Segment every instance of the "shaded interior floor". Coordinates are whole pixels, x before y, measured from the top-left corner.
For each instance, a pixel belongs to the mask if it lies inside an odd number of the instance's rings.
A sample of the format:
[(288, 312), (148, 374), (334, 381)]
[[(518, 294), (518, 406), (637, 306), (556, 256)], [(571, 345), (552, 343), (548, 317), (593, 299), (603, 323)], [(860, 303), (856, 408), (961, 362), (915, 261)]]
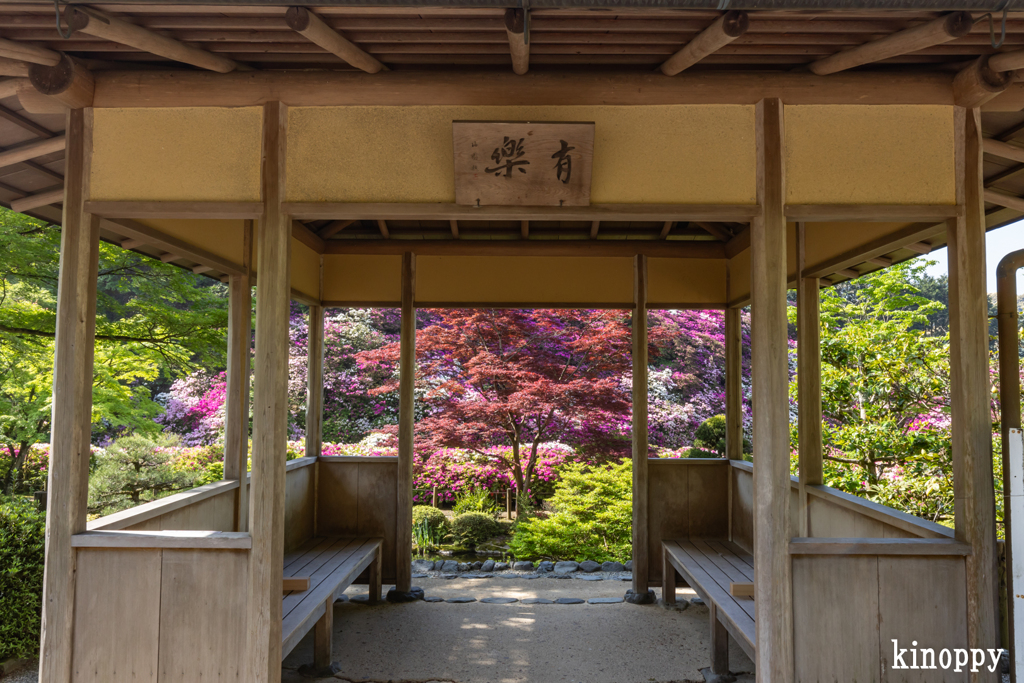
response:
[[(656, 605), (604, 604), (488, 604), (478, 602), (484, 597), (543, 598), (575, 597), (580, 598), (621, 597), (630, 586), (629, 582), (538, 579), (430, 579), (414, 580), (430, 597), (474, 597), (478, 601), (465, 604), (415, 602), (410, 604), (369, 606), (348, 602), (335, 603), (334, 659), (342, 669), (337, 677), (354, 681), (493, 683), (551, 682), (632, 683), (704, 681), (700, 671), (710, 664), (710, 626), (707, 606), (691, 606), (683, 611), (669, 611)], [(283, 682), (311, 681), (297, 673), (297, 667), (312, 661), (312, 638), (309, 634), (284, 662)], [(732, 672), (753, 672), (753, 665), (737, 645), (731, 644), (730, 663)], [(678, 590), (680, 601), (695, 596), (691, 589)], [(365, 594), (365, 587), (352, 587), (347, 595)]]

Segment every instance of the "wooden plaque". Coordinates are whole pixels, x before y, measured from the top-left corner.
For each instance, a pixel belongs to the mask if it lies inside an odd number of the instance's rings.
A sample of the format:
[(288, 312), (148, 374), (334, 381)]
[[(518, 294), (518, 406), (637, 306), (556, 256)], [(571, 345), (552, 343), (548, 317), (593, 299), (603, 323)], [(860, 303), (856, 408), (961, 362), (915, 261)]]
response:
[(547, 206), (589, 206), (594, 137), (594, 123), (552, 123), (455, 121), (453, 125), (454, 160), (456, 203), (460, 205)]

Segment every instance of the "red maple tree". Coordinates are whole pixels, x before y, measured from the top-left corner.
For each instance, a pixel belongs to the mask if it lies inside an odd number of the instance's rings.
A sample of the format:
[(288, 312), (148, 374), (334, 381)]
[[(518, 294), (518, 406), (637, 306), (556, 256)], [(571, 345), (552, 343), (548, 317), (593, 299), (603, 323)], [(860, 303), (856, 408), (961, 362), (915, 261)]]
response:
[[(619, 310), (444, 309), (429, 312), (430, 323), (417, 332), (417, 396), (418, 400), (417, 451), (428, 453), (442, 447), (460, 447), (484, 453), (485, 448), (502, 445), (512, 447), (504, 465), (511, 471), (518, 492), (529, 491), (537, 463), (539, 444), (561, 438), (593, 450), (592, 456), (626, 450), (630, 409), (628, 378), (631, 368), (629, 314)], [(398, 364), (399, 343), (359, 354), (364, 364)], [(397, 378), (374, 391), (380, 394), (397, 390)]]

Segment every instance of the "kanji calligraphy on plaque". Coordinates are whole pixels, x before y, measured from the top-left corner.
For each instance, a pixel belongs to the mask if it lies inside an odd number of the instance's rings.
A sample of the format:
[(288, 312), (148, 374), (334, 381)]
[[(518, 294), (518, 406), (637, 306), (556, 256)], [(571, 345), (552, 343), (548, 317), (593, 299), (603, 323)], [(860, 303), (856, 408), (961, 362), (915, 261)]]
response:
[(590, 202), (591, 175), (595, 129), (593, 122), (553, 123), (455, 121), (453, 125), (454, 160), (456, 203), (462, 205), (588, 206)]

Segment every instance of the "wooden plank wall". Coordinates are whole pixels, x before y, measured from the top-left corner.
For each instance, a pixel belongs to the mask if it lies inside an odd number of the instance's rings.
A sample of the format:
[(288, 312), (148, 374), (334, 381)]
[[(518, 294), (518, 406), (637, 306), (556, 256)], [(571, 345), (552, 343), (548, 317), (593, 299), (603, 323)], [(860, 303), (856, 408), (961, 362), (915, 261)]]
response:
[[(312, 462), (288, 469), (286, 473), (285, 514), (285, 552), (292, 550), (314, 535), (315, 504), (316, 496), (316, 470), (318, 466), (313, 458), (303, 458)], [(291, 461), (290, 465), (299, 461)]]
[(139, 683), (181, 683), (201, 680), (242, 681), (243, 673), (245, 608), (248, 550), (124, 549), (101, 549), (81, 548), (77, 550), (77, 584), (73, 632), (74, 645), (72, 683), (105, 683), (130, 680)]
[(199, 530), (234, 531), (234, 504), (237, 493), (237, 488), (209, 498), (190, 504), (167, 513), (123, 528), (124, 530), (141, 531), (182, 530)]
[[(893, 639), (897, 639), (901, 649), (907, 649), (903, 663), (911, 666), (910, 651), (915, 640), (918, 648), (934, 648), (937, 659), (942, 649), (962, 648), (967, 642), (965, 576), (965, 557), (921, 556), (829, 556), (793, 555), (794, 637), (796, 682), (841, 681), (911, 683), (938, 680), (947, 682), (968, 680), (968, 672), (920, 670), (893, 670)], [(826, 607), (841, 605), (841, 609)]]
[[(397, 507), (396, 495), (398, 464), (397, 457), (321, 457), (319, 462), (318, 487), (316, 498), (316, 535), (383, 537), (382, 569), (383, 583), (394, 583), (396, 575), (396, 561)], [(367, 577), (365, 573), (357, 582), (364, 583)]]
[(663, 540), (693, 537), (725, 538), (728, 532), (728, 516), (727, 512), (729, 467), (727, 461), (714, 459), (649, 459), (650, 475), (648, 479), (649, 511), (648, 519), (649, 585), (661, 585), (661, 544)]

